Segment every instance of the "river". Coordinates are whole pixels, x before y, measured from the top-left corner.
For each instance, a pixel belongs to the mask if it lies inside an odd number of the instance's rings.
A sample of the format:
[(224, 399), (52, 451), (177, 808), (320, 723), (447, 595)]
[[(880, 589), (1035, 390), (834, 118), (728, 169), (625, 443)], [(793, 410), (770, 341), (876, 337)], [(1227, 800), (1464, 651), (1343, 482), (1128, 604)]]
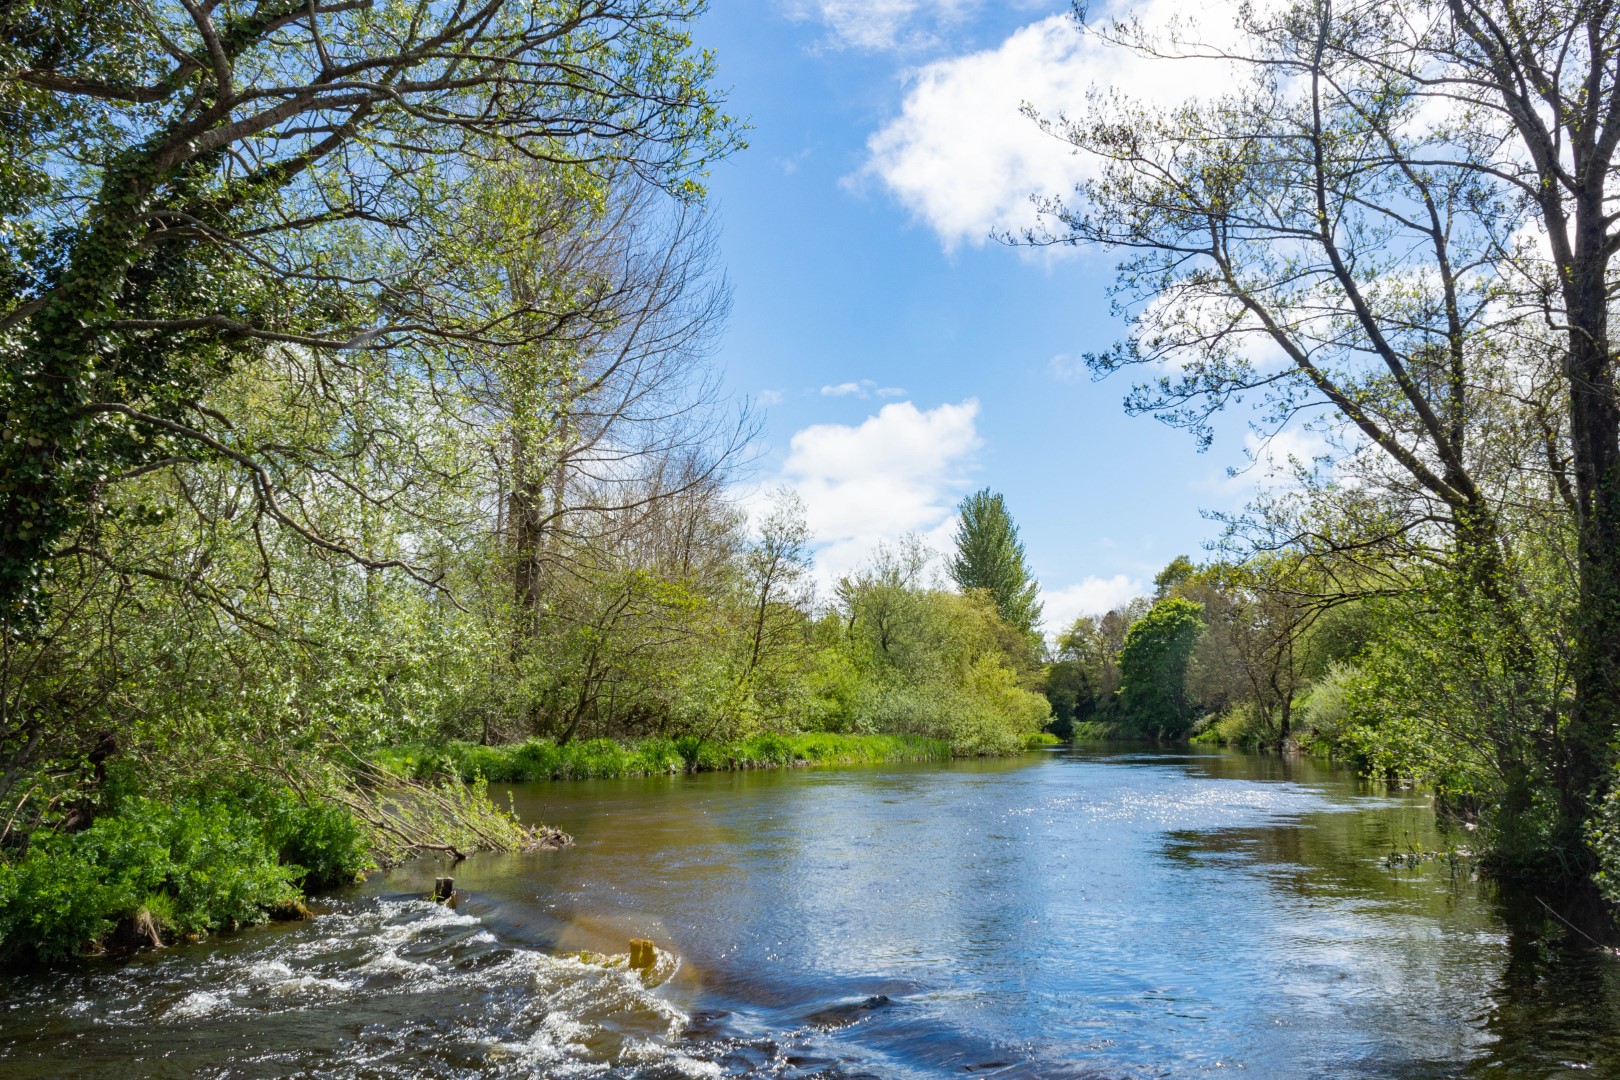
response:
[[(574, 847), (524, 856), (478, 856), (453, 868), (460, 894), (454, 911), (418, 899), (444, 864), (414, 863), (322, 902), (317, 919), (249, 930), (192, 946), (8, 978), (0, 992), (0, 1074), (33, 1076), (1080, 1077), (1620, 1077), (1620, 962), (1563, 927), (1529, 895), (1504, 895), (1452, 859), (1388, 860), (1465, 841), (1439, 834), (1427, 800), (1306, 761), (1223, 753), (1096, 748), (959, 764), (739, 773), (515, 786), (518, 813), (571, 831)], [(625, 953), (633, 936), (660, 947), (659, 981), (576, 953)]]

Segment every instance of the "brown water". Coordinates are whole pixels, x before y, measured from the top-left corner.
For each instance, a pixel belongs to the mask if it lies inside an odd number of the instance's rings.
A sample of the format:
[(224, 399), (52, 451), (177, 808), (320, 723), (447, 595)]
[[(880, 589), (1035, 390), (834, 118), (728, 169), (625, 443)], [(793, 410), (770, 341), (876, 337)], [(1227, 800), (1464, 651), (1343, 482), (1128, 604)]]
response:
[[(520, 814), (573, 832), (575, 847), (536, 855), (472, 858), (454, 869), (462, 897), (454, 912), (415, 899), (444, 865), (417, 863), (332, 900), (317, 920), (255, 930), (193, 947), (9, 980), (0, 995), (0, 1076), (563, 1076), (1452, 1077), (1620, 1077), (1620, 964), (1548, 915), (1532, 895), (1505, 896), (1447, 859), (1390, 867), (1388, 855), (1468, 841), (1440, 834), (1426, 800), (1305, 762), (1233, 754), (1091, 750), (949, 765), (747, 773), (520, 786), (512, 792)], [(666, 953), (663, 983), (569, 953), (624, 953), (630, 937), (651, 937)]]

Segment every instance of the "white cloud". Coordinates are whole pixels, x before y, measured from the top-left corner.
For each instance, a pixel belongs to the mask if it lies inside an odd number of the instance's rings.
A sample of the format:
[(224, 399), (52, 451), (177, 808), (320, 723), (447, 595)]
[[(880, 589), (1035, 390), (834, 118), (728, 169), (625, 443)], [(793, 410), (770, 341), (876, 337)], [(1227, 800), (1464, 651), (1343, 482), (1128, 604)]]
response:
[(1312, 468), (1316, 458), (1330, 450), (1327, 442), (1319, 433), (1304, 429), (1286, 428), (1269, 436), (1264, 436), (1252, 431), (1246, 432), (1244, 450), (1249, 462), (1246, 466), (1230, 470), (1221, 485), (1225, 493), (1236, 494), (1271, 485), (1290, 485), (1293, 481), (1297, 467)]
[[(1156, 294), (1139, 311), (1135, 336), (1160, 352), (1156, 366), (1166, 373), (1180, 372), (1196, 360), (1216, 356), (1245, 359), (1259, 373), (1273, 373), (1289, 368), (1294, 361), (1265, 328), (1240, 302), (1211, 288), (1207, 290)], [(1320, 329), (1324, 320), (1312, 320), (1306, 312), (1300, 311), (1300, 325)]]
[[(918, 219), (936, 231), (948, 252), (964, 242), (981, 246), (992, 232), (1024, 228), (1037, 222), (1031, 195), (1067, 195), (1094, 167), (1064, 142), (1045, 134), (1019, 111), (1025, 101), (1046, 116), (1084, 109), (1090, 89), (1098, 86), (1138, 100), (1167, 105), (1193, 97), (1198, 90), (1232, 86), (1232, 66), (1217, 60), (1149, 60), (1081, 31), (1069, 15), (1055, 15), (1019, 29), (995, 48), (929, 63), (909, 72), (900, 114), (868, 138), (868, 160), (856, 178), (875, 177)], [(1146, 26), (1178, 24), (1178, 33), (1218, 41), (1232, 36), (1233, 0), (1214, 0), (1200, 8), (1207, 21), (1194, 28), (1186, 18), (1183, 0), (1152, 0), (1133, 9)]]
[(1073, 356), (1069, 354), (1056, 354), (1048, 362), (1048, 369), (1052, 376), (1059, 381), (1066, 382), (1078, 382), (1085, 378), (1087, 369), (1083, 358)]
[(783, 391), (776, 389), (766, 389), (760, 391), (755, 400), (760, 407), (768, 408), (780, 405), (784, 399)]
[(870, 378), (836, 384), (825, 385), (820, 388), (820, 395), (830, 397), (839, 397), (852, 396), (863, 400), (875, 396), (879, 398), (891, 398), (904, 397), (906, 393), (904, 388), (892, 386), (877, 388), (877, 383)]
[(1145, 583), (1121, 573), (1108, 578), (1089, 576), (1078, 583), (1054, 590), (1043, 589), (1041, 596), (1043, 607), (1043, 627), (1048, 635), (1063, 633), (1079, 616), (1102, 614), (1125, 603), (1136, 596), (1144, 595), (1147, 590)]
[(873, 51), (926, 44), (933, 41), (940, 27), (958, 22), (981, 4), (981, 0), (789, 0), (785, 11), (792, 20), (817, 20), (829, 29), (832, 46)]
[(820, 424), (804, 428), (792, 437), (789, 454), (778, 476), (766, 488), (786, 484), (796, 489), (805, 503), (808, 523), (816, 538), (818, 577), (826, 584), (857, 567), (880, 541), (893, 541), (906, 532), (918, 532), (937, 547), (954, 525), (955, 508), (982, 443), (977, 431), (978, 400), (972, 399), (921, 411), (911, 401), (887, 404), (859, 425)]

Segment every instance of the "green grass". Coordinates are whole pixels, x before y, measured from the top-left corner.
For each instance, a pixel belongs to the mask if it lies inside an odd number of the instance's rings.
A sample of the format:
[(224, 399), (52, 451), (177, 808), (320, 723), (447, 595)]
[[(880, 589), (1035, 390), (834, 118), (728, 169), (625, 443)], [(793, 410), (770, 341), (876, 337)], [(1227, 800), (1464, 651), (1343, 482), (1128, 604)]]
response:
[(1141, 735), (1122, 724), (1100, 721), (1078, 721), (1073, 724), (1072, 742), (1141, 741)]
[(457, 741), (439, 747), (401, 746), (375, 751), (373, 761), (395, 774), (418, 779), (454, 774), (469, 782), (479, 776), (493, 782), (605, 778), (693, 772), (787, 767), (801, 763), (824, 766), (845, 766), (901, 761), (945, 760), (952, 756), (948, 742), (909, 736), (814, 733), (791, 735), (765, 734), (722, 744), (688, 737), (680, 739), (650, 738), (629, 744), (607, 739), (586, 740), (559, 746), (550, 740), (532, 739), (522, 743), (493, 747)]
[(1029, 750), (1041, 749), (1046, 747), (1062, 745), (1063, 740), (1051, 732), (1039, 732), (1027, 736), (1025, 748)]

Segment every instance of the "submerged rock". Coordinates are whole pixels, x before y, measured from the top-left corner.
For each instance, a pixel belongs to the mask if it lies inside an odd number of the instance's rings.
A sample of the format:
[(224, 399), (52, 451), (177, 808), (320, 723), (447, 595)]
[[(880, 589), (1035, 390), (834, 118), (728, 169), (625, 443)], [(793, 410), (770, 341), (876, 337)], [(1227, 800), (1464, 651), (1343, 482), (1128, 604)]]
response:
[(863, 1018), (868, 1013), (894, 1004), (887, 995), (874, 995), (857, 1002), (843, 1003), (819, 1010), (805, 1017), (805, 1022), (816, 1027), (833, 1028), (848, 1026)]

